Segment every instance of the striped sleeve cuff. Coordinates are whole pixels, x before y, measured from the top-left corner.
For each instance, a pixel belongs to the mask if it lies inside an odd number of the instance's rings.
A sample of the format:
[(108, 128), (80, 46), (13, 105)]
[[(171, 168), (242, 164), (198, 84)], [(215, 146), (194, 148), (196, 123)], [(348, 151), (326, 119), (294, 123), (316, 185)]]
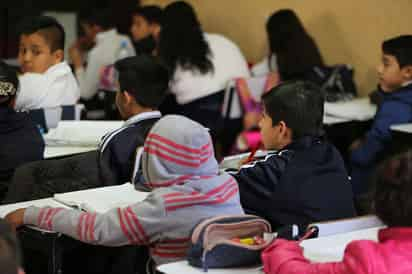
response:
[(37, 227), (38, 223), (39, 215), (42, 209), (34, 206), (29, 206), (31, 207), (26, 208), (24, 215), (23, 222), (24, 220), (24, 224), (36, 225)]

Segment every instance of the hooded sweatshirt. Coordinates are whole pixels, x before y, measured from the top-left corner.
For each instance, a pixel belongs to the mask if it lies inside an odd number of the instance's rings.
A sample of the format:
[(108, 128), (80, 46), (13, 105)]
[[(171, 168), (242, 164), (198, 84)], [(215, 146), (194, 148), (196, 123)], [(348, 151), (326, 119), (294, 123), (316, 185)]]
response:
[(204, 218), (220, 215), (242, 214), (243, 210), (240, 205), (237, 182), (227, 174), (218, 175), (218, 165), (214, 155), (212, 142), (207, 129), (197, 123), (182, 116), (170, 115), (159, 120), (152, 128), (145, 142), (142, 160), (143, 175), (147, 184), (152, 190), (151, 194), (143, 201), (124, 208), (115, 208), (103, 214), (83, 212), (58, 208), (44, 208), (30, 207), (25, 211), (24, 224), (30, 224), (65, 234), (87, 243), (110, 246), (135, 245), (143, 245), (150, 246), (151, 255), (157, 264), (185, 259), (190, 240), (191, 229)]
[(383, 158), (383, 153), (390, 143), (392, 139), (390, 127), (396, 124), (408, 123), (412, 121), (412, 84), (390, 93), (382, 93), (382, 102), (376, 114), (371, 128), (367, 133), (364, 141), (361, 146), (352, 152), (351, 157), (351, 171), (352, 183), (355, 194), (360, 194), (367, 190), (367, 183), (369, 175), (379, 160)]
[(15, 168), (27, 162), (40, 160), (43, 159), (44, 147), (44, 142), (39, 131), (26, 113), (17, 113), (12, 108), (4, 107), (0, 109), (0, 159), (1, 163), (0, 170), (0, 181), (6, 180), (10, 179), (14, 172)]

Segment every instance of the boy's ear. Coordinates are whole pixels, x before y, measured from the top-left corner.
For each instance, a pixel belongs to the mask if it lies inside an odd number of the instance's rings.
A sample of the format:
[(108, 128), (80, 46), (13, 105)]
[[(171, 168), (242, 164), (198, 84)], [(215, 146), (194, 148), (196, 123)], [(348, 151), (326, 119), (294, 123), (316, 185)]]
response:
[(123, 92), (126, 103), (127, 104), (129, 104), (134, 101), (134, 97), (126, 90)]
[(53, 54), (56, 61), (56, 64), (64, 61), (64, 51), (61, 49), (57, 49), (59, 50), (56, 50)]
[(403, 67), (402, 70), (404, 78), (406, 78), (408, 80), (412, 80), (412, 65), (407, 65)]
[(287, 125), (284, 121), (280, 121), (278, 124), (279, 128), (279, 132), (284, 138), (288, 140), (292, 140), (292, 131)]

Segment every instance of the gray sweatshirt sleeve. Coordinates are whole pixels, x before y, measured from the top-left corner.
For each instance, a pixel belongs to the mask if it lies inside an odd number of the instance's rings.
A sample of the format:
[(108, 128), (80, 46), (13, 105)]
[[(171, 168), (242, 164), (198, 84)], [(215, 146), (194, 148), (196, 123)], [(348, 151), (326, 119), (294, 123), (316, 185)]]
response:
[(159, 236), (161, 227), (163, 227), (158, 223), (164, 220), (164, 207), (161, 201), (151, 195), (142, 202), (137, 203), (125, 208), (115, 208), (103, 214), (95, 213), (89, 213), (76, 210), (59, 208), (51, 208), (47, 207), (43, 208), (31, 207), (27, 208), (24, 215), (24, 223), (37, 226), (41, 228), (61, 233), (84, 242), (92, 244), (110, 246), (133, 245), (147, 245), (157, 240)]

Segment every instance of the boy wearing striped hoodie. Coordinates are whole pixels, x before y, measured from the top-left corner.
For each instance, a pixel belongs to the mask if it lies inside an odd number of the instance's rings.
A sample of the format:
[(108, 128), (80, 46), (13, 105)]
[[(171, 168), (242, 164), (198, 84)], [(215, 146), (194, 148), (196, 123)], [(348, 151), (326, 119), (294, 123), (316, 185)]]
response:
[(134, 245), (150, 246), (151, 256), (157, 264), (185, 259), (190, 240), (190, 234), (193, 227), (203, 219), (219, 215), (243, 214), (243, 210), (240, 205), (237, 182), (228, 174), (218, 174), (218, 164), (215, 158), (211, 139), (207, 129), (195, 122), (182, 116), (170, 115), (161, 119), (154, 125), (145, 142), (142, 158), (142, 167), (146, 185), (153, 189), (150, 195), (143, 201), (124, 208), (116, 208), (104, 214), (88, 213), (74, 210), (58, 208), (42, 208), (30, 207), (26, 209), (19, 209), (7, 215), (6, 220), (16, 227), (28, 224), (62, 233), (84, 242), (99, 245), (111, 246)]

